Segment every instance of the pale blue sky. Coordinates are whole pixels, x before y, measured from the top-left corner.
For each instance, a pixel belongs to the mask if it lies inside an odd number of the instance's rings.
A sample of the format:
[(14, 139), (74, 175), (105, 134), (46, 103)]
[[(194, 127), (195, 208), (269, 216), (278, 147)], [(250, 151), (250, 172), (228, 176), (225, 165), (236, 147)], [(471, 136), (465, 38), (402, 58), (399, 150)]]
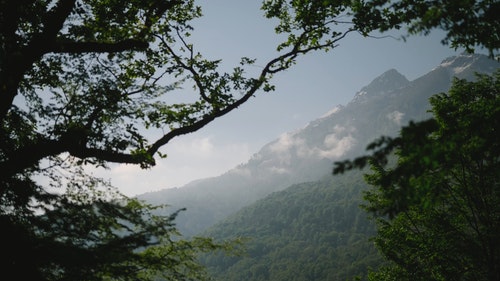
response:
[[(423, 75), (438, 65), (445, 58), (460, 53), (440, 44), (443, 32), (434, 32), (428, 37), (413, 36), (406, 42), (389, 38), (381, 39), (364, 38), (357, 34), (353, 34), (340, 42), (340, 46), (327, 53), (317, 53), (301, 58), (297, 65), (275, 77), (276, 91), (271, 93), (261, 93), (246, 104), (198, 132), (180, 138), (165, 147), (162, 151), (167, 153), (169, 157), (159, 161), (158, 165), (150, 170), (142, 171), (136, 167), (124, 165), (116, 166), (102, 176), (109, 177), (126, 195), (134, 195), (164, 188), (179, 187), (193, 180), (219, 175), (241, 163), (245, 162), (265, 144), (277, 138), (280, 134), (303, 127), (309, 122), (319, 117), (338, 104), (344, 105), (351, 100), (355, 93), (385, 71), (394, 68), (411, 80)], [(204, 17), (194, 22), (193, 40), (196, 49), (209, 58), (221, 58), (228, 67), (235, 66), (242, 56), (257, 58), (263, 64), (275, 54), (274, 50), (279, 38), (274, 34), (272, 22), (264, 18), (260, 9), (260, 1), (240, 0), (205, 0), (200, 2), (204, 7)]]
[[(299, 63), (291, 69), (276, 76), (274, 80), (278, 89), (274, 93), (261, 95), (235, 112), (213, 124), (214, 130), (219, 129), (223, 132), (230, 132), (239, 128), (242, 121), (248, 132), (240, 132), (238, 138), (242, 138), (243, 133), (249, 135), (243, 138), (263, 142), (281, 132), (295, 129), (318, 117), (336, 105), (347, 103), (360, 88), (388, 69), (394, 68), (411, 80), (429, 71), (447, 57), (459, 53), (440, 43), (444, 35), (440, 32), (436, 32), (426, 37), (412, 37), (405, 42), (391, 38), (378, 39), (365, 38), (358, 34), (352, 34), (340, 42), (340, 46), (327, 53), (318, 52), (299, 59)], [(260, 1), (240, 0), (205, 0), (200, 3), (210, 3), (204, 5), (204, 17), (194, 23), (195, 30), (193, 39), (198, 41), (198, 49), (214, 58), (222, 58), (230, 66), (234, 66), (242, 56), (255, 57), (263, 65), (266, 58), (273, 57), (275, 46), (279, 43), (278, 38), (273, 29), (273, 23), (263, 17), (260, 8)], [(232, 133), (227, 133), (229, 138), (233, 137)]]

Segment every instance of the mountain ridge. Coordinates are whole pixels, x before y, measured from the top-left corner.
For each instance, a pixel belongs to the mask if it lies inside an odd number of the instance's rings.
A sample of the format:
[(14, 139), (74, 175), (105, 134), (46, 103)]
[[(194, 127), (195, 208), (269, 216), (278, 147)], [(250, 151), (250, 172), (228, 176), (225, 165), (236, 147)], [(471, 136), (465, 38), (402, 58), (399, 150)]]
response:
[(350, 102), (361, 102), (368, 92), (371, 95), (382, 95), (388, 92), (394, 91), (403, 87), (407, 86), (410, 82), (407, 78), (396, 70), (397, 69), (392, 68), (378, 76), (374, 79), (366, 86), (356, 93), (352, 101)]
[(446, 58), (436, 67), (429, 72), (411, 81), (394, 69), (390, 69), (377, 77), (355, 94), (352, 101), (344, 106), (337, 106), (319, 118), (310, 122), (303, 128), (282, 134), (276, 139), (266, 144), (245, 163), (239, 165), (219, 176), (194, 181), (180, 188), (162, 190), (139, 195), (138, 198), (153, 204), (169, 204), (172, 209), (186, 207), (187, 211), (181, 213), (178, 218), (178, 227), (184, 235), (194, 235), (241, 208), (273, 192), (282, 190), (293, 184), (310, 181), (314, 181), (331, 173), (332, 163), (337, 160), (354, 157), (364, 152), (366, 145), (382, 135), (395, 135), (401, 127), (411, 120), (417, 121), (429, 117), (429, 108), (428, 99), (431, 95), (447, 91), (455, 74), (461, 78), (473, 79), (475, 70), (482, 72), (490, 72), (498, 68), (498, 62), (490, 60), (484, 55), (464, 55)]
[[(203, 256), (201, 260), (208, 268), (215, 280), (245, 280), (252, 281), (277, 280), (366, 280), (369, 271), (378, 267), (384, 262), (370, 239), (375, 235), (375, 228), (367, 213), (359, 207), (363, 202), (362, 196), (369, 187), (363, 179), (364, 171), (354, 170), (341, 175), (325, 177), (315, 182), (307, 182), (293, 185), (281, 191), (275, 192), (239, 210), (201, 234), (219, 240), (233, 239), (237, 237), (245, 239), (246, 255), (236, 258), (214, 255)], [(398, 107), (400, 114), (390, 114), (381, 119), (375, 118), (376, 109), (367, 115), (372, 117), (368, 124), (381, 129), (381, 124), (391, 122), (409, 115), (425, 116), (423, 111), (429, 104), (423, 100), (430, 94), (426, 91), (446, 89), (453, 76), (460, 74), (462, 78), (472, 79), (476, 69), (498, 70), (498, 64), (480, 63), (484, 68), (476, 68), (472, 63), (478, 60), (477, 56), (466, 59), (456, 57), (446, 59), (437, 67), (425, 75), (410, 82), (407, 89), (393, 92), (386, 91), (382, 100), (377, 94), (363, 96), (364, 101), (354, 101), (346, 109), (367, 109), (366, 104), (373, 106), (388, 104), (384, 99), (391, 98)], [(376, 107), (377, 111), (383, 109), (378, 116), (382, 116), (394, 108), (388, 107)], [(404, 101), (409, 102), (410, 108), (404, 107)], [(407, 110), (413, 107), (413, 113)], [(359, 114), (363, 111), (352, 111)]]

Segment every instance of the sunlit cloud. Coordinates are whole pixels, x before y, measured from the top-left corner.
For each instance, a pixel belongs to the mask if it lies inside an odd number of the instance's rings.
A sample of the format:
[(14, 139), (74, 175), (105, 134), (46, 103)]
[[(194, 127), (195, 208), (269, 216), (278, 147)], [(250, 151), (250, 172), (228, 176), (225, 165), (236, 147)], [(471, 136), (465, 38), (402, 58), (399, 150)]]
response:
[(275, 153), (280, 153), (288, 151), (291, 147), (295, 146), (300, 140), (293, 138), (292, 134), (288, 133), (283, 133), (285, 134), (280, 135), (279, 139), (273, 143), (269, 146), (270, 150)]
[(348, 151), (355, 145), (356, 141), (354, 137), (350, 134), (346, 136), (339, 137), (335, 134), (331, 134), (326, 136), (324, 141), (325, 149), (318, 149), (318, 155), (324, 158), (334, 159), (339, 157), (343, 155)]
[(269, 149), (275, 159), (272, 163), (278, 162), (283, 165), (285, 165), (291, 161), (292, 155), (294, 152), (298, 157), (305, 158), (327, 158), (332, 159), (340, 157), (352, 148), (356, 143), (356, 139), (351, 135), (355, 132), (355, 128), (349, 128), (337, 125), (332, 128), (332, 132), (324, 137), (323, 146), (319, 147), (313, 146), (309, 146), (307, 142), (299, 134), (291, 133), (282, 134), (279, 139), (270, 145)]
[(405, 114), (396, 110), (386, 115), (387, 118), (392, 121), (398, 125), (401, 125), (402, 118), (403, 118)]

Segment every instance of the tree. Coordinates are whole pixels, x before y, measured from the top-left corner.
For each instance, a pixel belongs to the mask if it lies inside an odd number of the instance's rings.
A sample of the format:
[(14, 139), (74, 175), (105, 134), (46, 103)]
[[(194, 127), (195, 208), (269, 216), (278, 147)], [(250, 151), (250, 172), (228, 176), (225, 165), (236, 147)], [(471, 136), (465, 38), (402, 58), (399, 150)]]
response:
[(174, 220), (178, 212), (168, 216), (158, 216), (153, 213), (160, 206), (153, 206), (106, 191), (95, 191), (92, 187), (96, 182), (87, 182), (89, 189), (79, 186), (81, 181), (69, 187), (70, 191), (64, 196), (44, 194), (40, 204), (29, 206), (38, 209), (40, 215), (24, 214), (2, 214), (0, 222), (2, 226), (2, 275), (11, 278), (25, 280), (203, 280), (208, 278), (205, 269), (198, 264), (197, 257), (199, 253), (213, 251), (233, 252), (237, 241), (217, 243), (207, 238), (198, 237), (188, 240), (183, 239), (175, 228)]
[(500, 193), (500, 136), (496, 125), (500, 117), (500, 70), (493, 75), (478, 75), (476, 82), (455, 79), (449, 94), (442, 93), (431, 98), (433, 118), (403, 128), (399, 136), (393, 139), (385, 138), (371, 146), (376, 150), (372, 156), (362, 157), (352, 162), (338, 163), (336, 173), (351, 167), (363, 167), (369, 160), (373, 173), (366, 176), (366, 181), (374, 187), (365, 193), (365, 208), (376, 217), (378, 232), (374, 240), (376, 245), (390, 262), (389, 266), (378, 272), (372, 274), (372, 280), (500, 280)]
[[(500, 248), (498, 242), (499, 221), (498, 159), (498, 132), (494, 129), (498, 118), (498, 72), (494, 78), (479, 76), (479, 82), (470, 84), (457, 80), (449, 96), (441, 95), (432, 99), (436, 118), (410, 125), (402, 130), (401, 136), (395, 139), (383, 137), (367, 147), (374, 150), (373, 155), (337, 163), (333, 173), (339, 173), (355, 168), (363, 168), (370, 162), (374, 173), (368, 176), (366, 180), (376, 188), (366, 194), (366, 209), (377, 217), (378, 231), (374, 241), (390, 262), (389, 266), (371, 275), (372, 280), (499, 280)], [(281, 30), (290, 30), (307, 23), (324, 21), (335, 23), (338, 9), (346, 11), (356, 30), (368, 37), (374, 29), (383, 32), (393, 29), (407, 28), (407, 36), (420, 33), (427, 35), (433, 28), (442, 28), (447, 34), (441, 43), (472, 52), (478, 47), (487, 49), (492, 57), (497, 56), (500, 45), (498, 12), (500, 5), (499, 1), (428, 1), (410, 0), (394, 1), (388, 0), (360, 1), (298, 1), (271, 0), (266, 3), (281, 21)], [(328, 38), (330, 29), (319, 29), (320, 38)], [(395, 151), (397, 156), (388, 156)], [(386, 166), (390, 163), (396, 166)]]
[[(325, 39), (321, 36), (330, 29), (329, 24), (341, 22), (318, 19), (311, 21), (290, 21), (277, 27), (277, 31), (289, 35), (287, 41), (278, 46), (279, 55), (267, 62), (256, 77), (248, 77), (244, 70), (256, 61), (245, 57), (230, 74), (219, 71), (220, 60), (206, 60), (189, 41), (190, 21), (201, 16), (201, 9), (191, 0), (135, 0), (131, 1), (101, 0), (8, 1), (0, 0), (0, 227), (9, 238), (2, 243), (8, 251), (3, 253), (5, 274), (11, 273), (21, 279), (35, 280), (152, 279), (160, 273), (175, 279), (200, 279), (194, 257), (198, 251), (224, 248), (228, 245), (201, 239), (186, 241), (175, 238), (174, 216), (163, 218), (151, 214), (151, 206), (114, 194), (107, 183), (88, 174), (85, 169), (86, 165), (105, 166), (109, 163), (127, 163), (149, 168), (155, 164), (155, 158), (163, 156), (159, 150), (175, 137), (197, 131), (214, 120), (239, 107), (260, 90), (270, 91), (274, 88), (270, 81), (271, 76), (292, 66), (298, 56), (317, 50), (333, 48), (336, 43), (353, 30), (351, 24)], [(182, 86), (193, 89), (182, 102), (172, 102), (168, 93), (179, 90)], [(268, 18), (279, 16), (271, 6), (264, 4)], [(305, 8), (314, 14), (317, 7), (313, 4)], [(339, 3), (338, 14), (345, 10), (345, 5)]]
[[(500, 20), (497, 15), (500, 8), (500, 3), (495, 0), (461, 1), (433, 1), (411, 0), (357, 0), (353, 1), (347, 0), (343, 1), (333, 0), (316, 1), (306, 0), (297, 1), (275, 0), (267, 0), (264, 5), (282, 22), (280, 29), (289, 30), (313, 23), (324, 23), (337, 24), (343, 22), (352, 22), (354, 30), (361, 32), (364, 36), (369, 36), (371, 32), (376, 30), (383, 32), (394, 29), (406, 28), (408, 33), (402, 38), (416, 34), (428, 34), (433, 28), (440, 28), (447, 32), (442, 42), (454, 48), (463, 48), (472, 53), (476, 47), (487, 49), (492, 57), (496, 57), (500, 42)], [(327, 26), (317, 29), (316, 34), (326, 37), (333, 35), (333, 39), (338, 35)], [(348, 17), (339, 17), (339, 12), (345, 12)]]
[(463, 1), (432, 1), (410, 0), (397, 1), (391, 0), (375, 0), (373, 1), (359, 1), (355, 6), (356, 22), (360, 28), (369, 32), (375, 29), (385, 31), (406, 26), (409, 35), (418, 34), (428, 34), (433, 28), (439, 28), (447, 32), (442, 42), (454, 48), (463, 48), (472, 53), (476, 47), (483, 48), (489, 51), (491, 57), (495, 57), (500, 46), (500, 20), (497, 15), (500, 5), (499, 1), (493, 0)]
[[(189, 41), (190, 21), (201, 16), (201, 9), (191, 0), (137, 0), (124, 2), (115, 0), (22, 0), (16, 1), (0, 0), (0, 172), (0, 219), (2, 229), (8, 229), (10, 237), (24, 247), (6, 253), (6, 268), (12, 270), (22, 267), (22, 274), (32, 273), (40, 279), (101, 278), (136, 277), (126, 272), (143, 272), (145, 265), (152, 266), (172, 253), (168, 248), (154, 256), (151, 251), (137, 251), (164, 241), (174, 241), (169, 238), (175, 231), (170, 218), (148, 220), (140, 213), (149, 211), (148, 205), (115, 196), (107, 190), (108, 184), (87, 174), (84, 165), (106, 166), (110, 163), (126, 163), (148, 168), (154, 166), (156, 157), (162, 157), (160, 149), (177, 136), (194, 132), (237, 108), (261, 90), (270, 91), (274, 89), (270, 81), (272, 75), (289, 68), (296, 62), (297, 57), (316, 50), (329, 50), (348, 34), (357, 30), (366, 34), (373, 28), (354, 12), (367, 8), (350, 1), (264, 1), (263, 8), (266, 17), (280, 19), (276, 32), (286, 35), (287, 40), (278, 46), (279, 55), (267, 62), (256, 77), (248, 77), (245, 71), (256, 60), (242, 57), (241, 64), (228, 73), (219, 71), (220, 60), (206, 60)], [(69, 264), (75, 251), (92, 252), (93, 257), (107, 254), (105, 266), (94, 268), (83, 266), (91, 258), (78, 261), (85, 272)], [(168, 94), (182, 87), (192, 89), (182, 102), (172, 102)], [(187, 243), (184, 253), (190, 253), (190, 249), (218, 248), (209, 240), (206, 248)], [(93, 249), (99, 245), (119, 248), (118, 244), (126, 250), (118, 252)], [(40, 249), (61, 249), (43, 259)], [(129, 223), (138, 227), (137, 231), (124, 221), (125, 213), (135, 214)], [(137, 263), (139, 253), (150, 253), (145, 263)], [(64, 239), (58, 240), (56, 233), (59, 228), (64, 230)], [(50, 192), (49, 187), (66, 189), (70, 192)], [(95, 216), (103, 216), (101, 223), (91, 224)], [(128, 270), (110, 264), (133, 265)], [(174, 272), (190, 276), (184, 268)], [(194, 255), (186, 255), (178, 261), (187, 261)], [(146, 239), (146, 233), (153, 237), (159, 239)], [(44, 248), (39, 245), (59, 245)], [(123, 232), (127, 225), (132, 231)], [(131, 239), (138, 234), (141, 239)]]
[[(133, 1), (126, 5), (118, 1), (92, 1), (62, 0), (55, 3), (22, 1), (2, 1), (2, 30), (1, 77), (2, 101), (0, 111), (0, 120), (7, 126), (15, 121), (23, 123), (18, 126), (34, 126), (19, 145), (13, 143), (0, 165), (7, 177), (36, 164), (39, 160), (66, 152), (72, 156), (90, 162), (111, 162), (139, 164), (147, 168), (154, 164), (154, 155), (161, 155), (158, 150), (174, 137), (193, 132), (241, 105), (262, 88), (266, 91), (273, 90), (268, 80), (272, 75), (291, 66), (299, 55), (315, 50), (331, 47), (351, 30), (335, 33), (336, 40), (321, 41), (317, 34), (325, 22), (315, 22), (302, 26), (301, 33), (290, 35), (291, 39), (279, 46), (282, 55), (269, 61), (256, 78), (246, 78), (243, 66), (253, 63), (253, 59), (243, 58), (239, 67), (234, 68), (233, 73), (218, 73), (219, 60), (210, 61), (203, 58), (187, 40), (192, 29), (187, 22), (201, 15), (200, 9), (191, 1)], [(169, 104), (164, 94), (179, 88), (184, 83), (198, 91), (191, 102)], [(157, 129), (161, 136), (151, 142), (142, 132), (143, 129)], [(21, 140), (21, 135), (14, 134), (11, 138)], [(6, 131), (15, 132), (10, 126)], [(269, 12), (268, 17), (276, 16)]]

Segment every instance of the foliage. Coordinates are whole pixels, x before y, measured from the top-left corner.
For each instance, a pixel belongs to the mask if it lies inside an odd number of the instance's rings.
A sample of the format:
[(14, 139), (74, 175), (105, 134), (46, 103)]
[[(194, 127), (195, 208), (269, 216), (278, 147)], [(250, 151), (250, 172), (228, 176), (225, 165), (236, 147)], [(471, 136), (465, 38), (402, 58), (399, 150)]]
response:
[(392, 0), (375, 0), (373, 1), (359, 1), (355, 4), (356, 24), (361, 28), (369, 32), (374, 29), (385, 31), (395, 28), (407, 27), (409, 35), (416, 34), (428, 34), (433, 28), (440, 28), (446, 32), (446, 36), (442, 42), (454, 48), (466, 48), (468, 52), (473, 52), (475, 47), (487, 49), (492, 57), (496, 56), (500, 43), (500, 21), (497, 15), (500, 8), (500, 3), (495, 0), (463, 1), (433, 1), (411, 0), (396, 1)]
[[(288, 32), (312, 27), (315, 31), (309, 39), (312, 43), (326, 41), (339, 35), (332, 27), (342, 23), (349, 22), (353, 24), (349, 30), (358, 31), (365, 35), (369, 35), (373, 30), (385, 31), (407, 27), (408, 35), (421, 34), (427, 35), (433, 28), (440, 28), (446, 31), (446, 36), (443, 40), (443, 44), (449, 44), (455, 48), (463, 48), (472, 53), (476, 47), (487, 49), (492, 57), (496, 56), (500, 43), (500, 21), (497, 15), (500, 8), (500, 3), (495, 0), (465, 1), (434, 1), (412, 0), (366, 0), (346, 1), (330, 0), (317, 1), (305, 0), (266, 0), (264, 6), (270, 15), (275, 16), (281, 20), (281, 25), (277, 28), (277, 32)], [(288, 42), (291, 43), (300, 38), (295, 35), (291, 35)]]
[[(247, 77), (246, 68), (254, 63), (254, 59), (242, 58), (241, 63), (228, 73), (219, 70), (220, 60), (208, 60), (188, 41), (192, 28), (189, 21), (201, 16), (201, 9), (191, 0), (135, 0), (131, 1), (101, 0), (12, 1), (0, 0), (0, 172), (0, 201), (1, 229), (8, 229), (10, 251), (4, 254), (6, 268), (19, 274), (34, 275), (27, 280), (145, 278), (146, 268), (154, 275), (161, 271), (175, 279), (197, 278), (193, 257), (195, 252), (226, 247), (208, 240), (198, 239), (187, 241), (174, 239), (173, 217), (148, 216), (150, 206), (124, 198), (116, 199), (112, 191), (107, 190), (108, 184), (86, 173), (85, 167), (122, 163), (139, 165), (144, 168), (154, 166), (156, 157), (164, 157), (159, 149), (178, 136), (196, 131), (242, 105), (259, 91), (270, 91), (274, 88), (270, 81), (271, 76), (292, 66), (297, 57), (312, 51), (332, 47), (346, 32), (340, 32), (337, 38), (320, 44), (314, 40), (315, 28), (300, 29), (295, 40), (280, 46), (278, 56), (265, 63), (256, 77)], [(129, 222), (123, 236), (118, 235)]]
[[(195, 238), (185, 241), (176, 230), (174, 222), (178, 212), (165, 216), (153, 215), (162, 206), (151, 206), (135, 199), (125, 198), (110, 187), (103, 189), (96, 187), (108, 185), (100, 180), (84, 175), (83, 179), (70, 183), (65, 194), (53, 194), (41, 191), (37, 192), (37, 197), (28, 204), (20, 204), (15, 208), (2, 210), (0, 217), (3, 233), (1, 245), (4, 263), (2, 272), (7, 276), (13, 276), (17, 279), (30, 280), (159, 280), (202, 280), (206, 278), (205, 270), (198, 264), (197, 255), (201, 252), (222, 250), (231, 252), (236, 242), (216, 243), (208, 238)], [(5, 195), (1, 202), (8, 200)]]
[(361, 200), (361, 191), (366, 188), (359, 171), (338, 179), (326, 178), (320, 181), (293, 185), (282, 191), (274, 193), (241, 210), (208, 230), (203, 234), (220, 239), (230, 239), (239, 237), (245, 241), (246, 254), (240, 257), (229, 257), (220, 255), (208, 254), (202, 259), (217, 280), (348, 280), (366, 275), (370, 267), (377, 267), (381, 260), (369, 238), (374, 234), (374, 225), (367, 220), (366, 215), (359, 207)]
[[(270, 82), (272, 75), (290, 68), (299, 56), (317, 50), (329, 50), (348, 34), (358, 29), (365, 33), (373, 27), (354, 21), (340, 20), (359, 7), (351, 6), (353, 1), (293, 1), (264, 1), (263, 8), (267, 17), (281, 20), (275, 31), (287, 34), (287, 40), (278, 46), (279, 55), (268, 61), (255, 77), (248, 77), (245, 70), (257, 60), (243, 57), (241, 63), (228, 73), (220, 71), (220, 60), (207, 60), (188, 40), (193, 29), (189, 22), (203, 14), (193, 0), (134, 0), (125, 2), (113, 0), (22, 0), (16, 1), (0, 0), (0, 172), (1, 229), (11, 229), (13, 241), (19, 238), (26, 247), (21, 259), (12, 252), (5, 264), (12, 269), (21, 267), (20, 260), (27, 266), (23, 273), (38, 275), (38, 279), (64, 279), (72, 273), (87, 279), (123, 276), (126, 268), (120, 265), (131, 263), (142, 272), (144, 264), (136, 262), (138, 247), (149, 246), (159, 241), (168, 246), (160, 237), (170, 237), (174, 232), (161, 232), (164, 225), (169, 231), (170, 218), (160, 223), (143, 218), (131, 221), (140, 235), (143, 228), (160, 240), (148, 240), (144, 237), (133, 243), (127, 244), (128, 239), (107, 238), (119, 228), (115, 223), (107, 224), (106, 220), (122, 219), (123, 211), (138, 214), (149, 207), (132, 208), (126, 199), (114, 200), (111, 191), (96, 191), (108, 184), (85, 173), (84, 165), (105, 166), (109, 163), (126, 163), (148, 168), (154, 166), (156, 157), (164, 157), (159, 150), (175, 137), (194, 132), (242, 105), (259, 91), (270, 91), (275, 88)], [(96, 244), (116, 247), (114, 240), (127, 251), (94, 251), (92, 255), (123, 262), (108, 262), (90, 272), (83, 263), (81, 272), (70, 264), (70, 251), (87, 251)], [(64, 248), (42, 260), (37, 258), (38, 245), (49, 245), (46, 243), (64, 244)], [(167, 247), (161, 253), (180, 255), (182, 264), (189, 262), (190, 246), (183, 252), (173, 251)], [(165, 255), (146, 251), (147, 265), (152, 266)], [(60, 226), (65, 232), (65, 240), (59, 241), (56, 234)], [(94, 226), (90, 220), (104, 214), (101, 222)], [(49, 192), (49, 188), (68, 189), (64, 191)], [(187, 244), (200, 250), (195, 240)], [(106, 236), (94, 236), (94, 229)], [(183, 274), (185, 269), (174, 269)], [(90, 258), (82, 261), (92, 264)], [(180, 91), (181, 97), (172, 94)]]
[[(372, 157), (362, 157), (352, 162), (338, 163), (337, 171), (352, 167), (362, 167), (369, 158), (373, 172), (365, 178), (374, 188), (365, 194), (366, 209), (374, 214), (377, 219), (378, 231), (375, 241), (378, 247), (392, 265), (381, 272), (373, 273), (373, 280), (498, 280), (500, 276), (500, 247), (498, 243), (500, 239), (500, 190), (498, 185), (500, 172), (500, 140), (496, 125), (500, 117), (500, 70), (493, 75), (478, 75), (476, 82), (456, 79), (449, 93), (437, 95), (431, 98), (433, 119), (404, 128), (399, 137), (375, 143), (373, 147), (381, 146)], [(395, 151), (397, 162), (387, 166), (391, 151)]]
[[(154, 166), (154, 157), (161, 147), (177, 136), (193, 132), (241, 105), (260, 89), (267, 91), (272, 90), (269, 80), (273, 74), (286, 69), (294, 63), (297, 56), (315, 50), (331, 47), (346, 34), (340, 31), (337, 39), (319, 44), (315, 38), (315, 24), (310, 28), (300, 30), (298, 37), (280, 46), (281, 54), (267, 63), (256, 78), (245, 78), (245, 66), (254, 63), (255, 59), (243, 58), (240, 66), (234, 68), (233, 73), (221, 73), (218, 68), (220, 60), (206, 60), (188, 41), (192, 28), (189, 21), (202, 15), (200, 9), (191, 1), (132, 1), (125, 5), (118, 1), (92, 1), (63, 0), (53, 3), (38, 0), (35, 5), (29, 1), (2, 1), (2, 24), (1, 79), (2, 98), (0, 117), (6, 132), (11, 133), (10, 153), (4, 150), (5, 158), (0, 164), (6, 175), (12, 175), (35, 165), (39, 160), (66, 152), (80, 159), (101, 164), (108, 162), (139, 164), (145, 167)], [(178, 90), (184, 83), (193, 88), (196, 95), (186, 94), (186, 102), (174, 102), (166, 93)], [(160, 136), (151, 142), (142, 130), (149, 129)], [(23, 161), (12, 161), (12, 154), (18, 155)], [(12, 128), (14, 119), (19, 122)], [(25, 129), (18, 133), (17, 127)], [(20, 102), (14, 103), (16, 97)]]

